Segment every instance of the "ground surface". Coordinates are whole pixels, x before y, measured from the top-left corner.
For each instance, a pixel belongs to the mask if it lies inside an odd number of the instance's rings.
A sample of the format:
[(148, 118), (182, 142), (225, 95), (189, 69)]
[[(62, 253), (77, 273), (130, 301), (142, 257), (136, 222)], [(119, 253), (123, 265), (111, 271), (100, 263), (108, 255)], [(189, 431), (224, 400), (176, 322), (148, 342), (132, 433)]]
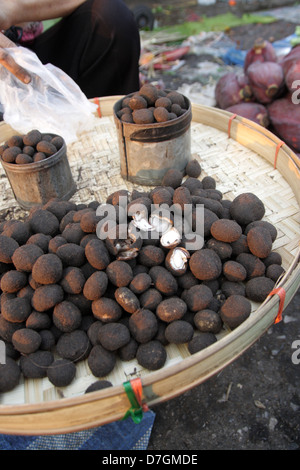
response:
[(284, 321), (273, 326), (243, 355), (212, 378), (178, 397), (152, 408), (156, 415), (148, 449), (154, 450), (300, 450), (300, 364), (294, 364), (291, 355), (297, 351), (291, 347), (294, 341), (299, 340), (300, 324), (300, 294), (298, 293), (286, 309), (284, 315)]
[[(150, 451), (163, 450), (300, 450), (300, 364), (294, 363), (292, 357), (297, 354), (294, 342), (300, 339), (300, 292), (298, 292), (284, 312), (283, 321), (273, 326), (249, 349), (243, 355), (222, 371), (207, 381), (177, 397), (153, 408), (156, 416), (148, 448)], [(295, 22), (279, 19), (276, 23), (265, 25), (260, 24), (233, 28), (227, 32), (241, 49), (248, 49), (257, 37), (273, 40), (281, 39), (293, 33), (295, 29)], [(164, 80), (165, 84), (176, 89), (189, 78), (184, 69), (174, 74), (162, 74), (157, 77)], [(164, 20), (169, 24), (187, 19), (187, 9), (178, 9)], [(198, 64), (201, 57), (189, 56), (185, 68), (189, 70)], [(194, 6), (188, 9), (188, 14), (202, 14), (200, 8)], [(223, 13), (214, 6), (210, 9), (206, 7), (206, 14)]]

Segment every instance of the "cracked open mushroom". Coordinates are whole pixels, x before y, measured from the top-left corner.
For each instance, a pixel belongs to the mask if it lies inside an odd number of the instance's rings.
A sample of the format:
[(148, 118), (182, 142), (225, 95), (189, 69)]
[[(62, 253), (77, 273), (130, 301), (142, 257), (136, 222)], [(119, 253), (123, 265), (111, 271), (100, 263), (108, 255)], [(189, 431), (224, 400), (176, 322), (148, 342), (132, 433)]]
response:
[(142, 241), (141, 237), (137, 236), (135, 231), (129, 230), (127, 224), (121, 224), (111, 228), (107, 233), (105, 241), (109, 253), (115, 256), (117, 260), (129, 260), (135, 258), (138, 254), (139, 250), (142, 245)]
[(141, 212), (137, 212), (131, 217), (133, 217), (132, 224), (133, 225), (137, 228), (143, 232), (147, 232), (155, 230), (154, 229), (154, 227), (150, 224), (148, 220), (144, 215), (142, 211)]
[(151, 211), (151, 199), (147, 197), (139, 197), (133, 200), (128, 204), (127, 211), (128, 216), (138, 220), (141, 218), (145, 218), (148, 219), (148, 215)]
[(154, 228), (155, 231), (161, 235), (163, 234), (173, 226), (173, 222), (172, 215), (168, 209), (164, 209), (162, 206), (161, 208), (156, 210), (152, 211), (149, 221), (150, 225)]
[(130, 225), (134, 226), (143, 232), (153, 231), (154, 227), (149, 223), (148, 218), (151, 211), (151, 200), (147, 197), (140, 197), (130, 202), (128, 206), (127, 211), (128, 216), (132, 218)]
[(163, 247), (169, 249), (173, 248), (178, 245), (181, 241), (181, 237), (180, 233), (175, 226), (171, 226), (170, 228), (161, 235), (160, 242)]
[(183, 275), (186, 271), (188, 266), (188, 261), (190, 257), (189, 253), (185, 248), (181, 247), (175, 247), (169, 251), (165, 259), (165, 265), (168, 270), (175, 276), (179, 276)]

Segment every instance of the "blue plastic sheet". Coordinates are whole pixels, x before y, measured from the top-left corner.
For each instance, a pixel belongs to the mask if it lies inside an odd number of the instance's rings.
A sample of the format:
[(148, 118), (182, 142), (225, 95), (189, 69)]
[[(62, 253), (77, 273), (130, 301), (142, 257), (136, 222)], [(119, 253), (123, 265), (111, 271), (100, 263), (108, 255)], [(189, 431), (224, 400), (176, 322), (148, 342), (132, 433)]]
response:
[(239, 49), (233, 48), (229, 48), (223, 56), (222, 54), (222, 59), (226, 65), (232, 65), (243, 66), (245, 58), (247, 51), (244, 51)]
[[(229, 48), (221, 57), (226, 65), (235, 65), (243, 67), (245, 58), (248, 50), (243, 50), (235, 48)], [(274, 41), (272, 44), (278, 56), (283, 56), (290, 52), (292, 45), (291, 40), (295, 39), (300, 37), (294, 34), (287, 37), (277, 41)]]
[(281, 56), (285, 55), (285, 54), (289, 53), (292, 47), (292, 40), (300, 37), (295, 34), (292, 35), (288, 36), (287, 37), (280, 40), (274, 41), (272, 44), (275, 49), (277, 54)]
[(36, 436), (21, 436), (0, 434), (0, 450), (146, 450), (148, 445), (155, 417), (155, 413), (151, 411), (147, 411), (143, 416), (142, 421), (138, 424), (134, 423), (131, 418), (121, 421), (114, 422), (98, 427), (82, 431), (67, 434)]

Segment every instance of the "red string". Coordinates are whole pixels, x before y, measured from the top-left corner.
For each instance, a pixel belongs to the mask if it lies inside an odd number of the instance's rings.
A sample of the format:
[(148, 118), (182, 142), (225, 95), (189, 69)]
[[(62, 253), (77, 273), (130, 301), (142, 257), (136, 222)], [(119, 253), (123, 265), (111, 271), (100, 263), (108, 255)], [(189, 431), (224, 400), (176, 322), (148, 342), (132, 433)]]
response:
[(276, 169), (277, 160), (278, 154), (280, 149), (284, 143), (283, 141), (280, 141), (277, 145), (275, 153), (274, 165), (274, 169)]
[(284, 288), (280, 287), (281, 288), (276, 288), (272, 290), (268, 296), (269, 297), (276, 294), (279, 296), (279, 307), (277, 315), (274, 322), (275, 324), (278, 323), (282, 320), (282, 314), (285, 300), (286, 292)]
[(228, 136), (230, 139), (230, 134), (231, 126), (233, 119), (235, 119), (237, 116), (237, 114), (233, 114), (229, 119), (228, 128)]
[(94, 98), (95, 105), (96, 103), (98, 107), (97, 108), (97, 112), (99, 117), (101, 118), (102, 116), (100, 105), (100, 102), (98, 97), (96, 98)]
[(147, 405), (142, 403), (142, 383), (140, 378), (135, 378), (137, 379), (132, 379), (130, 382), (132, 389), (135, 395), (138, 402), (144, 411), (148, 411), (149, 409)]

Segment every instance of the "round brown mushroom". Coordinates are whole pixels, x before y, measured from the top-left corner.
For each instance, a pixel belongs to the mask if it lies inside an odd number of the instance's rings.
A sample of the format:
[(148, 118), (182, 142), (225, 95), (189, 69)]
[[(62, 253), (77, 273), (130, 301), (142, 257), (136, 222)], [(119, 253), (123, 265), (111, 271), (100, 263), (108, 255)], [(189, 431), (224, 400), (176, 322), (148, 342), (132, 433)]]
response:
[(180, 297), (174, 296), (169, 298), (165, 299), (157, 306), (156, 310), (156, 314), (159, 319), (163, 321), (168, 323), (173, 321), (182, 319), (187, 310), (187, 305)]
[(139, 343), (146, 343), (152, 339), (153, 339), (157, 332), (158, 327), (158, 323), (156, 315), (152, 311), (145, 308), (142, 309), (138, 310), (130, 316), (129, 321), (129, 329), (134, 339)]
[(248, 225), (250, 223), (256, 220), (261, 220), (265, 213), (265, 208), (263, 203), (255, 194), (247, 192), (249, 193), (243, 193), (237, 196), (232, 202), (230, 206), (230, 213), (231, 217), (235, 220), (242, 226)]
[(132, 114), (132, 118), (134, 123), (143, 125), (150, 124), (154, 122), (154, 114), (152, 110), (148, 108), (144, 108), (142, 109), (135, 109)]
[(23, 354), (29, 354), (35, 352), (39, 347), (41, 343), (41, 338), (40, 334), (36, 331), (29, 328), (23, 328), (14, 332), (12, 339), (12, 343), (16, 350)]
[(165, 255), (161, 247), (152, 245), (144, 245), (139, 251), (138, 258), (138, 262), (143, 265), (150, 268), (154, 266), (161, 265), (165, 259)]
[(107, 289), (108, 285), (108, 279), (107, 274), (103, 271), (96, 271), (91, 274), (85, 282), (83, 289), (83, 293), (86, 298), (93, 301), (98, 299), (102, 297), (105, 293)]
[(222, 320), (219, 314), (216, 312), (212, 310), (208, 309), (204, 309), (197, 312), (196, 313), (193, 320), (196, 327), (199, 331), (206, 332), (210, 332), (215, 334), (219, 333), (222, 327)]
[(195, 312), (202, 310), (208, 307), (213, 297), (212, 290), (207, 286), (201, 283), (193, 286), (188, 289), (186, 297), (186, 302), (187, 306), (190, 311)]
[(178, 286), (176, 279), (165, 267), (161, 266), (154, 266), (149, 269), (149, 274), (152, 279), (154, 287), (162, 294), (168, 296), (172, 296), (177, 294)]
[(266, 269), (266, 273), (264, 274), (275, 282), (277, 282), (279, 278), (283, 275), (285, 271), (283, 267), (281, 265), (274, 263), (275, 264), (270, 264)]
[(193, 253), (189, 261), (189, 266), (191, 271), (197, 279), (204, 281), (209, 280), (213, 280), (218, 278), (222, 272), (222, 263), (220, 258), (215, 251), (207, 248), (203, 248)]
[(103, 240), (97, 239), (91, 239), (87, 244), (85, 248), (85, 254), (86, 258), (91, 265), (98, 270), (102, 270), (106, 269), (110, 262), (110, 257), (107, 249)]
[(152, 280), (149, 274), (145, 272), (142, 272), (135, 275), (129, 285), (129, 287), (133, 293), (138, 294), (138, 295), (143, 293), (144, 292), (148, 289), (149, 289), (152, 283)]
[(257, 302), (263, 302), (273, 289), (275, 285), (275, 283), (271, 278), (263, 276), (259, 276), (261, 277), (253, 278), (247, 281), (246, 286), (246, 296), (251, 300)]
[(142, 108), (147, 108), (147, 102), (145, 98), (137, 93), (130, 98), (128, 103), (130, 108), (133, 110), (144, 109)]
[(9, 357), (6, 357), (5, 364), (0, 363), (0, 393), (5, 393), (10, 391), (14, 389), (19, 383), (21, 376), (21, 371), (19, 366), (16, 361)]
[(175, 320), (170, 323), (166, 326), (165, 333), (166, 338), (169, 343), (180, 344), (189, 342), (192, 339), (194, 332), (193, 326), (188, 322), (184, 320)]
[(133, 274), (131, 266), (127, 262), (119, 260), (115, 260), (108, 264), (106, 271), (109, 280), (114, 286), (119, 287), (123, 287), (129, 285), (133, 278)]
[(63, 333), (58, 339), (56, 346), (56, 350), (60, 357), (63, 358), (68, 359), (73, 362), (77, 362), (85, 359), (88, 357), (91, 350), (91, 345), (88, 338), (87, 334), (82, 330), (78, 329), (68, 333)]
[(116, 322), (109, 322), (104, 325), (99, 329), (98, 336), (100, 344), (108, 351), (115, 351), (120, 348), (126, 345), (130, 340), (130, 333), (128, 328), (124, 324)]
[(260, 225), (255, 227), (251, 228), (247, 234), (247, 242), (250, 252), (256, 256), (260, 258), (265, 258), (271, 253), (272, 249), (272, 238), (269, 230)]
[(122, 314), (122, 309), (118, 303), (113, 299), (106, 297), (102, 297), (92, 302), (92, 311), (95, 318), (105, 323), (113, 321), (115, 322), (121, 318)]
[(85, 251), (83, 247), (77, 244), (73, 243), (65, 243), (57, 248), (56, 253), (56, 255), (60, 258), (63, 263), (64, 266), (73, 266), (80, 267), (86, 262)]
[(139, 364), (143, 367), (149, 370), (157, 370), (163, 367), (166, 361), (167, 357), (166, 351), (163, 345), (159, 341), (155, 340), (152, 340), (148, 342), (140, 345), (139, 344), (136, 355), (136, 358)]
[(260, 259), (256, 256), (251, 253), (241, 253), (236, 257), (236, 261), (239, 263), (243, 265), (246, 270), (247, 274), (247, 279), (250, 279), (254, 277), (263, 276), (265, 273), (266, 267), (262, 260)]
[(235, 220), (225, 219), (219, 219), (214, 222), (211, 226), (211, 233), (214, 238), (223, 242), (231, 243), (239, 239), (242, 234), (242, 228)]
[(158, 88), (151, 84), (145, 84), (140, 88), (139, 93), (142, 96), (147, 100), (148, 106), (153, 106), (158, 98), (159, 96), (158, 92)]
[(118, 287), (115, 291), (115, 298), (119, 305), (127, 312), (131, 314), (138, 310), (140, 307), (140, 303), (138, 298), (128, 287), (124, 286), (122, 287)]
[(66, 267), (63, 271), (62, 277), (60, 281), (60, 284), (65, 292), (69, 294), (77, 294), (81, 293), (84, 287), (85, 281), (86, 283), (85, 277), (83, 272), (80, 268), (72, 266)]
[(36, 310), (40, 312), (44, 312), (51, 309), (58, 303), (62, 301), (64, 297), (64, 292), (61, 286), (57, 284), (50, 284), (37, 287), (33, 295), (32, 300), (32, 307)]
[(197, 159), (191, 159), (186, 166), (185, 170), (186, 174), (190, 177), (198, 178), (200, 176), (201, 172), (201, 166)]
[(25, 298), (13, 297), (2, 303), (1, 310), (1, 314), (6, 321), (14, 323), (22, 323), (26, 321), (29, 316), (31, 312), (31, 308), (30, 301)]
[(29, 217), (29, 222), (30, 228), (33, 233), (43, 233), (52, 237), (56, 235), (59, 229), (59, 221), (55, 215), (51, 212), (47, 210), (40, 209), (36, 209)]
[(3, 292), (10, 293), (16, 293), (20, 290), (27, 285), (27, 276), (24, 272), (20, 272), (15, 270), (9, 270), (2, 275), (0, 283), (0, 287)]
[(174, 248), (170, 250), (165, 258), (165, 265), (168, 270), (175, 276), (179, 276), (181, 277), (186, 271), (188, 267), (188, 261), (190, 257), (189, 251), (182, 247), (174, 247)]
[(243, 281), (245, 280), (247, 276), (247, 272), (244, 266), (236, 261), (232, 260), (227, 260), (223, 265), (223, 273), (228, 280), (230, 281), (237, 282)]
[(182, 181), (183, 175), (181, 171), (177, 169), (173, 168), (172, 168), (168, 170), (167, 170), (162, 180), (162, 185), (167, 187), (171, 187), (175, 189), (180, 186)]
[(38, 350), (34, 352), (26, 355), (21, 355), (20, 360), (20, 366), (22, 373), (25, 378), (40, 379), (46, 377), (47, 373), (47, 369), (54, 360), (54, 355), (49, 351)]
[(160, 302), (162, 301), (163, 297), (161, 293), (158, 289), (153, 288), (149, 288), (139, 296), (140, 304), (142, 308), (148, 309), (152, 311), (155, 311)]
[(58, 303), (54, 306), (53, 313), (53, 317), (52, 315), (54, 325), (61, 331), (67, 333), (75, 330), (79, 328), (81, 323), (82, 316), (80, 311), (74, 303), (64, 300), (62, 302)]
[(0, 262), (8, 264), (12, 263), (12, 257), (14, 253), (19, 246), (18, 242), (12, 238), (1, 234), (0, 237)]
[(246, 320), (249, 316), (251, 312), (251, 304), (249, 300), (243, 296), (239, 295), (232, 295), (227, 298), (220, 308), (220, 315), (223, 321), (230, 329), (234, 329)]
[(217, 340), (216, 336), (212, 333), (210, 332), (201, 332), (193, 337), (189, 342), (188, 345), (188, 350), (190, 354), (194, 354), (208, 347), (216, 342)]
[(41, 284), (57, 284), (62, 277), (63, 269), (63, 264), (60, 258), (56, 254), (48, 253), (42, 255), (37, 259), (32, 268), (32, 276), (35, 281)]
[(67, 359), (61, 359), (59, 358), (54, 361), (48, 366), (47, 371), (47, 376), (49, 380), (54, 386), (59, 387), (64, 387), (70, 384), (73, 380), (76, 374), (76, 365), (71, 361)]
[(116, 355), (114, 351), (109, 351), (105, 349), (102, 345), (98, 344), (93, 346), (89, 354), (87, 362), (90, 369), (92, 373), (95, 377), (101, 377), (105, 376), (110, 373), (113, 369), (116, 363)]

